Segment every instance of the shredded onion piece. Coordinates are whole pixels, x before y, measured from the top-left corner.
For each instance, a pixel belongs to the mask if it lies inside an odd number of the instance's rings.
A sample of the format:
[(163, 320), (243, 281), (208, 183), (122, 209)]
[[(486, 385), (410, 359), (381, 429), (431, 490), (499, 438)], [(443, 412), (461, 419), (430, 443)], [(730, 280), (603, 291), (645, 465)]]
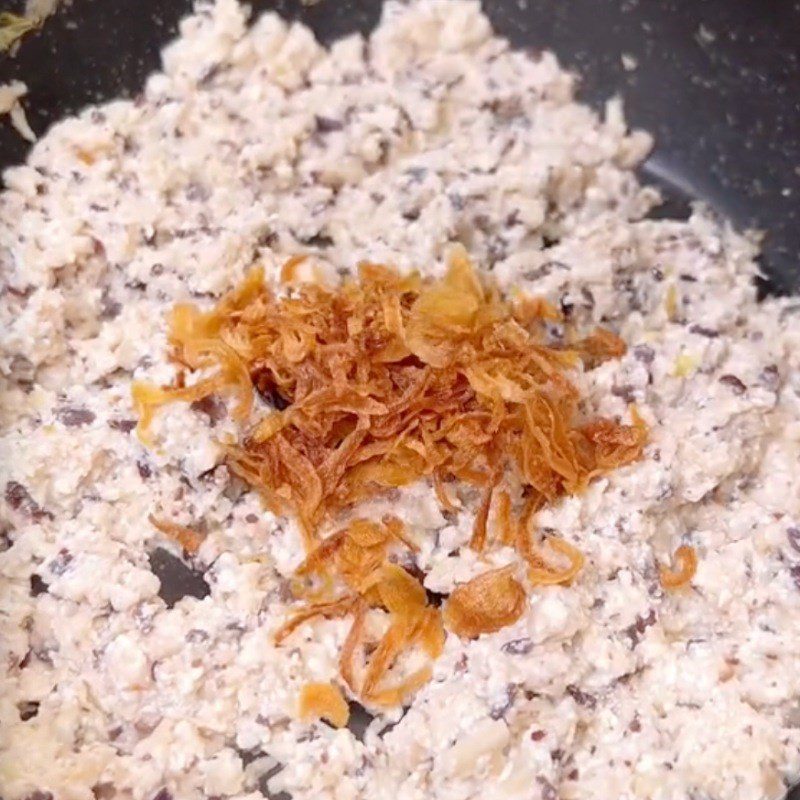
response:
[(528, 572), (528, 576), (531, 583), (536, 586), (562, 584), (568, 584), (575, 578), (582, 568), (584, 563), (584, 558), (580, 551), (567, 541), (557, 537), (550, 537), (547, 541), (548, 546), (568, 559), (569, 563), (565, 568), (561, 569), (550, 564), (542, 557), (534, 557), (529, 559), (530, 566)]
[(383, 676), (391, 667), (397, 658), (410, 642), (410, 634), (408, 621), (394, 622), (386, 632), (380, 641), (370, 660), (362, 685), (361, 690), (367, 698), (371, 696)]
[(350, 595), (331, 602), (315, 604), (300, 611), (280, 627), (274, 636), (275, 643), (280, 644), (299, 627), (306, 622), (317, 617), (322, 617), (330, 619), (346, 616), (353, 608), (357, 598)]
[(373, 693), (368, 699), (375, 705), (385, 707), (392, 707), (403, 703), (409, 696), (417, 691), (430, 681), (433, 673), (430, 665), (425, 665), (399, 684)]
[(497, 500), (496, 517), (499, 528), (499, 544), (506, 546), (515, 546), (517, 539), (516, 523), (511, 516), (511, 499), (508, 490), (502, 490), (498, 493)]
[(323, 718), (337, 728), (345, 727), (349, 720), (349, 707), (340, 689), (332, 684), (328, 683), (308, 683), (302, 687), (298, 704), (299, 717), (306, 720)]
[(674, 559), (677, 569), (673, 570), (664, 566), (659, 567), (660, 581), (663, 587), (668, 590), (680, 589), (690, 584), (696, 573), (698, 561), (695, 549), (691, 546), (681, 545), (675, 552)]
[[(338, 579), (354, 592), (331, 602), (313, 603), (300, 610), (274, 636), (279, 645), (300, 625), (319, 616), (328, 618), (355, 615), (340, 655), (340, 672), (345, 683), (366, 702), (380, 703), (372, 697), (406, 697), (413, 685), (407, 681), (390, 690), (383, 690), (382, 682), (395, 663), (404, 653), (419, 645), (430, 659), (438, 658), (444, 648), (444, 633), (439, 610), (428, 605), (426, 592), (417, 579), (400, 566), (387, 560), (391, 547), (401, 546), (413, 552), (417, 547), (409, 538), (400, 519), (387, 515), (380, 523), (360, 518), (321, 541), (296, 571), (297, 594), (308, 596), (304, 581), (316, 577), (325, 579), (325, 589), (333, 587)], [(356, 658), (363, 651), (367, 616), (370, 606), (383, 609), (390, 614), (390, 625), (365, 665), (363, 678), (358, 680)]]
[(527, 327), (532, 323), (543, 320), (554, 322), (559, 322), (563, 320), (563, 313), (545, 298), (540, 296), (533, 297), (523, 294), (518, 294), (514, 301), (513, 307), (514, 311), (514, 318), (523, 325)]
[(296, 255), (289, 258), (284, 264), (281, 269), (281, 283), (293, 283), (296, 279), (296, 273), (297, 267), (307, 259), (307, 255)]
[(355, 604), (355, 614), (352, 626), (344, 643), (340, 657), (340, 672), (343, 679), (352, 692), (356, 692), (357, 688), (355, 676), (354, 657), (363, 637), (368, 605), (360, 598)]
[(477, 552), (481, 552), (485, 547), (487, 535), (487, 522), (492, 500), (493, 487), (491, 487), (485, 491), (475, 518), (472, 535), (470, 543), (470, 547)]
[(467, 638), (476, 638), (481, 634), (495, 632), (513, 623), (521, 617), (526, 603), (526, 595), (523, 587), (512, 574), (514, 568), (504, 567), (483, 574), (456, 588), (449, 597), (444, 608), (443, 619), (447, 628), (458, 635)]
[(458, 509), (448, 494), (443, 481), (441, 471), (437, 469), (433, 471), (433, 484), (437, 499), (442, 507), (448, 512), (455, 513)]
[(625, 342), (619, 337), (606, 329), (598, 327), (588, 336), (578, 342), (575, 348), (589, 366), (594, 366), (607, 360), (623, 356), (627, 350)]
[(203, 541), (203, 536), (190, 528), (170, 521), (157, 519), (154, 515), (150, 514), (148, 519), (152, 525), (171, 539), (176, 542), (187, 552), (191, 554), (196, 553)]

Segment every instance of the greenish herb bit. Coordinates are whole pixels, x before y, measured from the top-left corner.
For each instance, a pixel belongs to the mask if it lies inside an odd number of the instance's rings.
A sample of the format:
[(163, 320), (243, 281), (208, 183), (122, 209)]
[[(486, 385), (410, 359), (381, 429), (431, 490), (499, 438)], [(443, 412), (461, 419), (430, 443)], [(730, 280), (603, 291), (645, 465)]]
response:
[(38, 18), (31, 18), (19, 15), (9, 12), (0, 12), (0, 53), (9, 50), (15, 42), (29, 32), (40, 26), (41, 22)]

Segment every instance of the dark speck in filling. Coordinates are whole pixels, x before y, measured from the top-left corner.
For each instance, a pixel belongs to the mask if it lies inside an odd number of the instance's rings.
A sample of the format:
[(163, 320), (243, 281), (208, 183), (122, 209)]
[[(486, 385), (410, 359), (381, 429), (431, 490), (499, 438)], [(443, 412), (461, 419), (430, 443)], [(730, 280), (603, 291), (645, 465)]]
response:
[(524, 113), (521, 97), (517, 96), (513, 96), (505, 98), (497, 98), (484, 104), (483, 108), (490, 111), (496, 117), (501, 121), (507, 122), (520, 116)]
[(66, 571), (73, 560), (73, 556), (66, 548), (62, 548), (54, 559), (50, 562), (49, 567), (50, 572), (58, 576), (63, 575)]
[(342, 130), (344, 126), (342, 122), (335, 119), (317, 115), (315, 119), (316, 128), (317, 132), (323, 134)]
[(456, 211), (460, 211), (464, 209), (465, 205), (465, 201), (464, 197), (459, 194), (455, 193), (450, 193), (448, 197), (452, 206)]
[(258, 781), (258, 789), (262, 795), (270, 800), (291, 800), (290, 796), (284, 792), (279, 792), (277, 795), (269, 791), (268, 784), (271, 779), (281, 772), (283, 766), (279, 764), (271, 768), (260, 777)]
[(719, 377), (719, 382), (730, 387), (734, 394), (743, 395), (746, 391), (746, 385), (736, 376), (731, 374), (727, 374)]
[(647, 345), (638, 345), (633, 348), (634, 357), (639, 361), (646, 364), (650, 364), (654, 361), (655, 355), (653, 348)]
[(556, 269), (564, 271), (568, 271), (570, 267), (566, 264), (556, 260), (549, 260), (537, 268), (525, 271), (522, 276), (525, 280), (532, 281), (538, 280), (551, 274)]
[(37, 573), (31, 574), (29, 579), (30, 583), (30, 593), (32, 597), (37, 597), (43, 594), (47, 593), (49, 586)]
[(38, 701), (24, 701), (17, 704), (17, 708), (21, 721), (25, 722), (37, 716), (39, 710), (40, 704)]
[[(404, 171), (414, 182), (421, 182), (425, 178), (428, 173), (428, 169), (424, 167), (411, 167)], [(454, 197), (460, 197), (457, 195), (450, 195), (451, 204)], [(463, 203), (461, 207), (463, 208)]]
[(517, 695), (519, 687), (513, 684), (508, 684), (503, 693), (502, 699), (491, 707), (490, 713), (491, 719), (498, 720), (504, 718), (513, 705)]
[(224, 403), (215, 396), (211, 395), (191, 403), (190, 408), (197, 413), (205, 415), (208, 419), (211, 426), (215, 426), (226, 417), (227, 411)]
[(611, 390), (611, 394), (622, 399), (627, 403), (630, 404), (634, 402), (636, 398), (635, 388), (629, 384), (623, 385), (614, 385)]
[(542, 800), (559, 800), (558, 792), (551, 782), (542, 776), (538, 776), (536, 780), (541, 785), (541, 796)]
[(632, 646), (635, 647), (643, 637), (647, 629), (656, 623), (657, 617), (655, 610), (651, 608), (645, 616), (637, 616), (634, 624), (625, 630), (631, 640)]
[(35, 521), (40, 521), (45, 518), (52, 520), (53, 516), (50, 512), (43, 510), (32, 498), (25, 486), (15, 481), (9, 481), (6, 485), (4, 497), (9, 506), (14, 510), (25, 514)]
[(780, 387), (780, 374), (777, 365), (772, 364), (765, 367), (759, 375), (759, 382), (766, 388), (775, 391)]
[(56, 417), (65, 427), (80, 427), (91, 424), (95, 419), (95, 414), (87, 409), (82, 407), (64, 407), (56, 410)]
[(532, 640), (528, 638), (522, 638), (506, 642), (501, 648), (502, 652), (512, 655), (527, 655), (533, 650), (534, 644)]
[(796, 587), (800, 590), (800, 565), (796, 565), (791, 567), (789, 571), (792, 579)]
[(568, 685), (566, 688), (567, 693), (574, 699), (577, 704), (593, 710), (596, 706), (596, 698), (592, 695), (584, 692), (574, 685)]
[(91, 789), (94, 800), (111, 800), (116, 797), (117, 793), (115, 786), (112, 782), (102, 782), (94, 785)]
[(694, 334), (708, 338), (716, 338), (720, 336), (719, 331), (702, 326), (702, 325), (695, 324), (690, 326), (689, 331)]
[(259, 247), (272, 247), (276, 245), (279, 239), (279, 234), (273, 231), (265, 231), (259, 235), (256, 242)]
[(324, 249), (333, 246), (334, 242), (332, 237), (319, 231), (318, 233), (301, 240), (304, 245), (321, 249)]
[(119, 316), (122, 310), (122, 304), (111, 296), (108, 289), (105, 289), (102, 294), (100, 302), (100, 308), (99, 319), (104, 320), (112, 320)]
[(787, 536), (789, 543), (792, 548), (798, 552), (800, 552), (800, 528), (794, 526), (787, 529)]
[(135, 429), (137, 425), (137, 421), (132, 419), (110, 419), (108, 425), (113, 429), (125, 433), (129, 433)]

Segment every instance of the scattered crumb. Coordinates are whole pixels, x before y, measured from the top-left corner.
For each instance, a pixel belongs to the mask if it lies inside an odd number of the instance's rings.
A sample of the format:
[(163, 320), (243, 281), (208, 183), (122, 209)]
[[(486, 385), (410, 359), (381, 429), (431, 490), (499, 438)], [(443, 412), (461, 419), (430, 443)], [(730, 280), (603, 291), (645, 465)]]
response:
[(712, 44), (717, 38), (717, 33), (701, 23), (698, 28), (696, 34), (697, 39), (701, 45)]
[(0, 116), (8, 113), (11, 123), (21, 136), (31, 143), (37, 140), (36, 135), (29, 125), (24, 109), (19, 100), (26, 95), (28, 90), (26, 85), (20, 81), (14, 80), (9, 83), (0, 85)]

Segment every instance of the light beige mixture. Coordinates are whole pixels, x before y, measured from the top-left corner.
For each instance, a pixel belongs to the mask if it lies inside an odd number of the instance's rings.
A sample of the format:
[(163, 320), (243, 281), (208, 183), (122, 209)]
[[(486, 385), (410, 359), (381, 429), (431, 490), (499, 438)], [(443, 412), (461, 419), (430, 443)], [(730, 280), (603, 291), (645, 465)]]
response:
[[(493, 35), (476, 2), (427, 0), (386, 6), (382, 26), (367, 40), (351, 37), (325, 51), (306, 29), (266, 14), (248, 30), (244, 10), (233, 0), (218, 0), (187, 20), (139, 99), (101, 105), (56, 126), (35, 146), (27, 165), (8, 170), (0, 203), (2, 427), (0, 467), (0, 795), (7, 800), (261, 798), (260, 788), (301, 800), (598, 800), (759, 800), (778, 797), (800, 766), (800, 304), (791, 300), (755, 302), (755, 245), (700, 210), (687, 222), (642, 219), (657, 199), (631, 172), (651, 144), (646, 133), (628, 131), (616, 100), (600, 116), (574, 101), (574, 79), (550, 56), (519, 52)], [(156, 448), (148, 452), (132, 434), (131, 379), (171, 380), (163, 317), (176, 300), (210, 304), (259, 259), (274, 277), (287, 255), (311, 252), (329, 280), (367, 258), (440, 275), (446, 245), (459, 240), (503, 287), (545, 295), (573, 319), (611, 326), (631, 345), (628, 354), (579, 377), (588, 412), (619, 416), (634, 400), (653, 431), (644, 459), (541, 514), (538, 522), (579, 547), (588, 561), (573, 586), (535, 589), (521, 621), (470, 643), (450, 635), (432, 680), (405, 711), (375, 718), (364, 735), (296, 720), (296, 698), (304, 682), (339, 680), (336, 661), (349, 621), (324, 621), (303, 627), (280, 649), (270, 638), (291, 607), (287, 578), (303, 556), (297, 529), (230, 482), (215, 441), (233, 425), (202, 409), (171, 405), (154, 425)], [(507, 548), (480, 557), (466, 547), (475, 508), (470, 494), (458, 518), (444, 518), (429, 484), (421, 484), (383, 502), (408, 523), (422, 549), (418, 564), (437, 593), (516, 556)], [(202, 528), (208, 535), (191, 567), (203, 574), (209, 594), (165, 604), (156, 572), (170, 544), (146, 521), (149, 513)], [(666, 594), (656, 573), (681, 543), (695, 547), (700, 565), (690, 590)]]

